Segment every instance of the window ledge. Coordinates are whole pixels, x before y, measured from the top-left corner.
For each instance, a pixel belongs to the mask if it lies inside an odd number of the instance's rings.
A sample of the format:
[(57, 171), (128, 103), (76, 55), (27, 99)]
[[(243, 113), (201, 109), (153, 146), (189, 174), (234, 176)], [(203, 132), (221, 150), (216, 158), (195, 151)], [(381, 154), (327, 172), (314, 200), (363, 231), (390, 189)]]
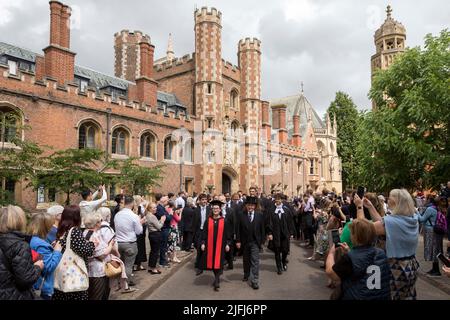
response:
[(128, 155), (116, 154), (111, 154), (111, 157), (114, 159), (128, 159), (129, 157)]
[(148, 162), (155, 162), (156, 160), (152, 158), (146, 157), (142, 157), (138, 160)]
[(3, 142), (5, 143), (0, 142), (0, 149), (12, 149), (19, 150), (23, 149), (13, 143), (7, 142)]

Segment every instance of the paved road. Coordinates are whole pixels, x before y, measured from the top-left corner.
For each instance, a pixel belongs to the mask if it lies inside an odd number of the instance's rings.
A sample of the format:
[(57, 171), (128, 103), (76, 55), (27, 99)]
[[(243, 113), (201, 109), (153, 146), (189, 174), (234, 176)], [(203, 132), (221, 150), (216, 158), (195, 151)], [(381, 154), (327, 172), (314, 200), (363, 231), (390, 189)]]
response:
[[(214, 291), (212, 285), (214, 279), (212, 271), (205, 271), (201, 276), (195, 276), (193, 261), (188, 263), (161, 286), (152, 293), (147, 299), (180, 300), (203, 300), (207, 299), (228, 300), (255, 300), (259, 299), (278, 300), (328, 300), (332, 291), (326, 287), (327, 279), (324, 270), (320, 268), (321, 262), (308, 261), (307, 257), (311, 256), (311, 251), (299, 246), (296, 240), (292, 242), (288, 270), (281, 275), (277, 275), (273, 253), (267, 250), (261, 255), (260, 276), (260, 290), (255, 290), (241, 280), (243, 276), (242, 259), (238, 256), (234, 270), (225, 271), (221, 278), (221, 287), (219, 292)], [(436, 299), (449, 300), (450, 296), (433, 286), (419, 279), (417, 285), (419, 299)]]

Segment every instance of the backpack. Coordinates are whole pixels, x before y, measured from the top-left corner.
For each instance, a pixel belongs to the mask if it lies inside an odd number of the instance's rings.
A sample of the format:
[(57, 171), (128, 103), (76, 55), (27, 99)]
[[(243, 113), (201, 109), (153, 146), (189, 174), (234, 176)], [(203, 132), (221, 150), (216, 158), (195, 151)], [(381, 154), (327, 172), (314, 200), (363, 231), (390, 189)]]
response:
[(445, 234), (447, 231), (447, 221), (445, 215), (444, 216), (440, 210), (437, 213), (436, 221), (433, 229), (435, 234), (441, 235)]

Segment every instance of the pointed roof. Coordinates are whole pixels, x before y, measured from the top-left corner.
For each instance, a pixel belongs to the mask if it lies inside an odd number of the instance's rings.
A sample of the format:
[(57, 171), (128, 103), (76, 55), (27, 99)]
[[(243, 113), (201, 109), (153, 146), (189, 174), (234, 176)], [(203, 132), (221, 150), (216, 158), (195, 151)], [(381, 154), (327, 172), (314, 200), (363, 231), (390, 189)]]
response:
[(406, 30), (404, 26), (399, 22), (393, 19), (392, 16), (392, 9), (390, 5), (388, 5), (386, 11), (387, 16), (384, 22), (380, 27), (375, 33), (375, 39), (379, 39), (379, 38), (387, 35), (398, 34), (402, 35), (406, 37)]
[[(293, 123), (292, 118), (294, 114), (300, 116), (300, 133), (303, 137), (302, 131), (306, 130), (305, 129), (309, 114), (313, 123), (313, 128), (317, 129), (322, 128), (327, 128), (309, 101), (302, 92), (300, 94), (277, 99), (270, 101), (270, 105), (279, 104), (285, 104), (287, 107), (286, 115), (287, 129), (290, 137), (292, 135), (293, 127)], [(269, 121), (272, 121), (271, 117)]]

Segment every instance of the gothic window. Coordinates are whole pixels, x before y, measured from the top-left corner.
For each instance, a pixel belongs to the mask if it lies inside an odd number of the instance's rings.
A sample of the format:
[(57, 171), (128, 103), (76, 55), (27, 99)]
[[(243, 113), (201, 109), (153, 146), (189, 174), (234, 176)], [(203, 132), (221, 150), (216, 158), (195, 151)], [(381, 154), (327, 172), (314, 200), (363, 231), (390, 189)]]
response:
[(314, 159), (310, 159), (310, 175), (313, 175), (314, 173)]
[(302, 161), (299, 160), (297, 163), (297, 171), (298, 173), (302, 173)]
[(207, 94), (212, 94), (212, 85), (213, 84), (209, 83), (207, 85)]
[(152, 159), (156, 159), (156, 140), (155, 136), (151, 133), (150, 132), (146, 132), (141, 136), (140, 143), (140, 153), (141, 157), (151, 158)]
[(0, 144), (5, 143), (13, 143), (13, 141), (17, 136), (17, 126), (20, 120), (19, 115), (12, 109), (5, 106), (0, 106)]
[(99, 132), (97, 124), (96, 126), (93, 122), (85, 122), (80, 126), (79, 131), (79, 149), (93, 149), (98, 147), (98, 142), (97, 144)]
[(237, 90), (233, 89), (230, 93), (230, 104), (231, 108), (233, 108), (237, 109), (238, 107), (238, 94)]
[(112, 140), (112, 152), (113, 154), (124, 155), (128, 154), (129, 139), (129, 135), (127, 131), (123, 128), (118, 128), (113, 131)]
[(170, 135), (166, 137), (164, 141), (164, 159), (167, 160), (175, 160), (176, 156), (175, 158), (176, 141), (172, 141), (172, 136)]
[(238, 135), (238, 130), (239, 126), (237, 122), (235, 121), (234, 120), (231, 124), (231, 136), (236, 138)]

